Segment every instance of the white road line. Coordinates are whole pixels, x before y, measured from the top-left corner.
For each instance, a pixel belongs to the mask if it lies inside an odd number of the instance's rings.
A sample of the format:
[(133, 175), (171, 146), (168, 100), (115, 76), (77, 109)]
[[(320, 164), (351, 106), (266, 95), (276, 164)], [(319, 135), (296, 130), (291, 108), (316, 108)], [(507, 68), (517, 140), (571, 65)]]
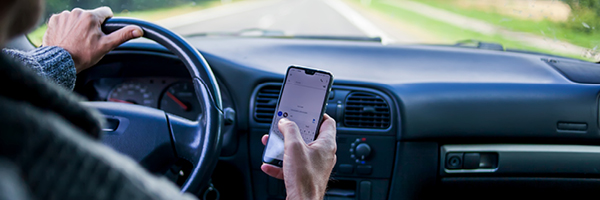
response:
[(227, 4), (194, 12), (176, 16), (161, 20), (155, 22), (160, 25), (170, 29), (184, 26), (208, 20), (227, 16), (271, 5), (280, 2), (280, 0), (248, 0), (250, 1), (245, 1)]
[(363, 32), (371, 37), (380, 37), (383, 44), (387, 44), (395, 41), (383, 31), (371, 22), (347, 5), (339, 0), (324, 0), (324, 2), (330, 6)]

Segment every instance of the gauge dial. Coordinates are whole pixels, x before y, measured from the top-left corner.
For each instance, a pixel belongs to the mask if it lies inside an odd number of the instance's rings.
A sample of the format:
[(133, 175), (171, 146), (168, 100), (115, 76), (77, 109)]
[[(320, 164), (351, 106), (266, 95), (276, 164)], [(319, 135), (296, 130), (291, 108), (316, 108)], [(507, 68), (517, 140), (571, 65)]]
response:
[(178, 82), (168, 87), (162, 95), (160, 102), (160, 108), (166, 112), (173, 114), (192, 120), (196, 120), (201, 112), (202, 111), (197, 99), (195, 91), (192, 82)]
[(107, 101), (134, 104), (142, 105), (151, 107), (155, 107), (155, 103), (152, 97), (152, 92), (149, 92), (146, 87), (138, 83), (132, 82), (128, 82), (130, 83), (125, 83), (117, 85), (109, 94)]

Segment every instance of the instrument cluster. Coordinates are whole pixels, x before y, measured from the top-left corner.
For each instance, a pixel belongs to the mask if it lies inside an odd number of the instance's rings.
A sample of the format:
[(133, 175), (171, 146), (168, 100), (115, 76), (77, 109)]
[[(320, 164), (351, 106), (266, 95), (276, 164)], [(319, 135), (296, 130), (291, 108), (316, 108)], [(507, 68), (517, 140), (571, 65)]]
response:
[(96, 87), (104, 88), (105, 94), (98, 94), (105, 97), (105, 101), (142, 105), (163, 110), (168, 113), (192, 120), (196, 120), (202, 111), (197, 98), (192, 81), (190, 79), (150, 77), (151, 78), (130, 78), (126, 79), (108, 78), (100, 79)]

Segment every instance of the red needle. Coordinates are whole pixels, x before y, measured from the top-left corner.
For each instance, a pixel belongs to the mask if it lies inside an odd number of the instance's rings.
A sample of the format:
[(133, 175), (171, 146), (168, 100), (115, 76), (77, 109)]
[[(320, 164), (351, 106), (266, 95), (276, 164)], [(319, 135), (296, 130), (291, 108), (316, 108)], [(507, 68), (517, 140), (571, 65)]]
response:
[(131, 102), (118, 99), (110, 98), (107, 100), (114, 102), (125, 103), (130, 104), (134, 104)]
[(174, 101), (181, 107), (185, 110), (188, 110), (188, 107), (176, 97), (174, 95), (167, 91), (166, 93), (168, 97), (172, 99)]

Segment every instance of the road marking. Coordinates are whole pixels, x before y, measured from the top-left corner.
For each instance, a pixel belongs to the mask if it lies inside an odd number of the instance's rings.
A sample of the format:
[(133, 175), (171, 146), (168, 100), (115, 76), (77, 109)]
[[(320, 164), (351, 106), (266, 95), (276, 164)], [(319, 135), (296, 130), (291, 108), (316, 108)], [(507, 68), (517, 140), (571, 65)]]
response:
[(348, 20), (363, 32), (370, 37), (380, 37), (383, 44), (389, 44), (395, 41), (383, 31), (371, 22), (355, 11), (347, 5), (339, 0), (324, 0), (324, 2), (335, 10)]
[(249, 1), (245, 1), (233, 3), (229, 3), (224, 5), (206, 9), (164, 19), (162, 20), (156, 21), (157, 24), (165, 27), (171, 29), (193, 24), (199, 22), (231, 15), (264, 7), (272, 5), (276, 3), (280, 2), (280, 0), (253, 0)]

